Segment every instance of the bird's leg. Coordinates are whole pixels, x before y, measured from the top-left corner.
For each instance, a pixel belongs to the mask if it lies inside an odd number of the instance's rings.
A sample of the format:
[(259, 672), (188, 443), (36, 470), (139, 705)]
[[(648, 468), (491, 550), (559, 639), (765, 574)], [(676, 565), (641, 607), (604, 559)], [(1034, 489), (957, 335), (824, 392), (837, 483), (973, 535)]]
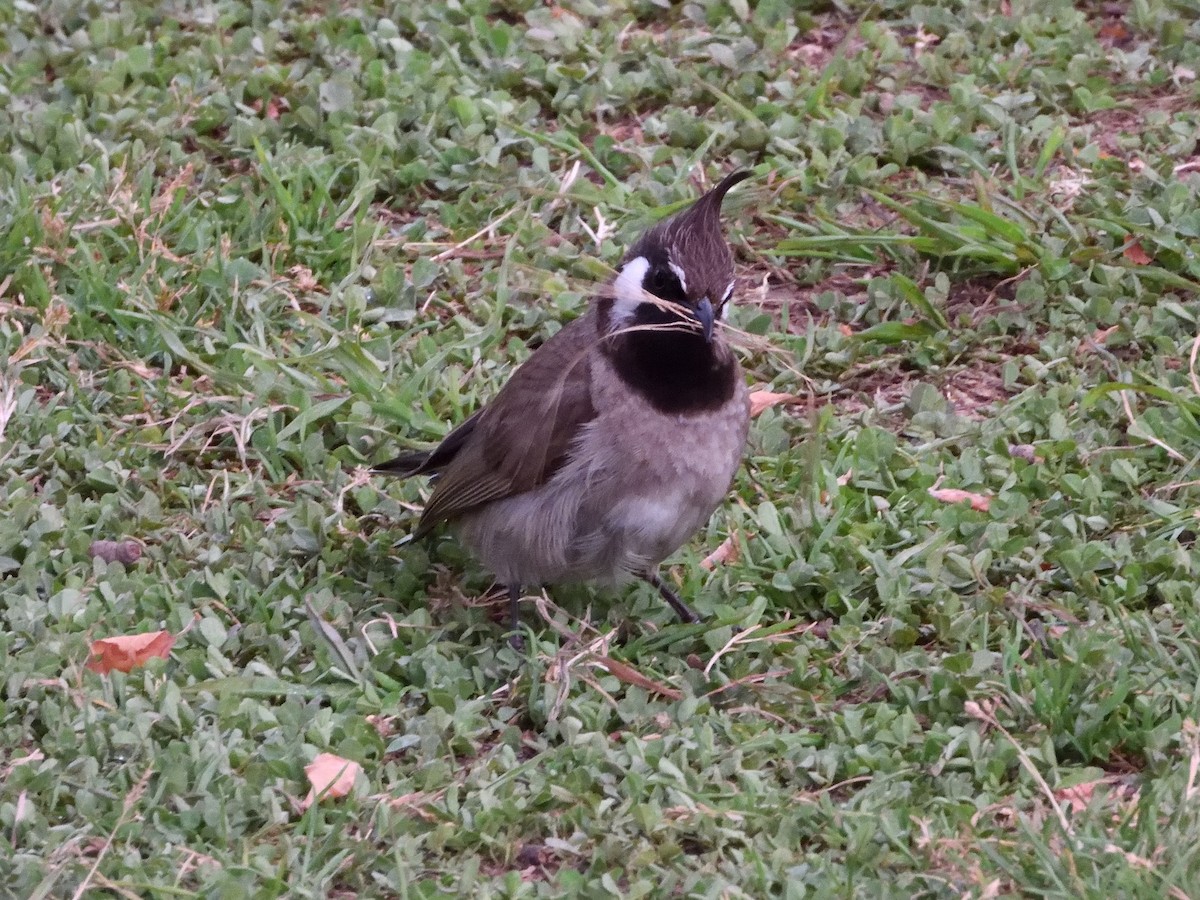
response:
[(663, 582), (656, 571), (651, 571), (644, 574), (643, 578), (658, 590), (660, 594), (676, 613), (680, 620), (686, 623), (699, 623), (701, 619), (676, 593)]
[(521, 596), (521, 588), (517, 585), (507, 585), (509, 600), (510, 627), (509, 642), (513, 649), (520, 651), (524, 649), (524, 643), (520, 631), (519, 601)]

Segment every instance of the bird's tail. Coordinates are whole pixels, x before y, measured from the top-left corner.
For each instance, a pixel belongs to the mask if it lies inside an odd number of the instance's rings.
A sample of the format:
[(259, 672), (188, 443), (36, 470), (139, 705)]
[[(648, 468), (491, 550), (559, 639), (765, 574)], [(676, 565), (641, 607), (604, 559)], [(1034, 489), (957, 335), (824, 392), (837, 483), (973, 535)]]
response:
[(396, 476), (405, 478), (429, 471), (431, 458), (434, 452), (428, 451), (409, 451), (373, 467), (372, 471), (377, 474)]
[(408, 451), (373, 468), (374, 473), (405, 477), (424, 474), (436, 475), (454, 459), (474, 430), (478, 421), (480, 413), (476, 412), (446, 436), (438, 446), (430, 451)]

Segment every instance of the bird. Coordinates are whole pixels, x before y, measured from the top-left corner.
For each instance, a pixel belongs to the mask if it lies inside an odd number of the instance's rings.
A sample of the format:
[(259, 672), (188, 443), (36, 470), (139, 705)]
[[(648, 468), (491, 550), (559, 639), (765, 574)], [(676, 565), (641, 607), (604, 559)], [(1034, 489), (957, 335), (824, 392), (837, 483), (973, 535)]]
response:
[(419, 539), (448, 522), (468, 549), (508, 592), (511, 644), (521, 648), (519, 602), (526, 587), (583, 582), (615, 586), (640, 578), (654, 587), (683, 623), (701, 619), (660, 576), (658, 566), (702, 528), (726, 496), (745, 450), (751, 406), (740, 364), (717, 323), (723, 323), (736, 286), (733, 257), (719, 217), (726, 192), (751, 174), (740, 169), (729, 174), (688, 207), (649, 228), (630, 246), (610, 282), (597, 288), (587, 310), (545, 341), (515, 370), (493, 399), (457, 426), (431, 451), (408, 451), (375, 467), (376, 473), (405, 477), (431, 475), (433, 488), (412, 538)]

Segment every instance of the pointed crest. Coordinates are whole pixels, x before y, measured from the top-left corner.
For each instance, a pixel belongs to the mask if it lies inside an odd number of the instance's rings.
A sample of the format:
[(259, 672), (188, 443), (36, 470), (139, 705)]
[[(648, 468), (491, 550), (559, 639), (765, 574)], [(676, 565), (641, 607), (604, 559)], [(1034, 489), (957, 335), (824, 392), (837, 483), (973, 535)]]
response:
[(733, 186), (750, 177), (750, 172), (746, 170), (736, 170), (725, 177), (715, 186), (697, 200), (689, 207), (676, 215), (668, 221), (674, 231), (689, 229), (703, 230), (713, 228), (720, 230), (720, 214), (723, 201), (727, 193)]
[(626, 254), (626, 261), (645, 255), (647, 247), (660, 246), (668, 248), (673, 255), (700, 255), (711, 254), (714, 260), (729, 259), (729, 251), (724, 239), (720, 218), (721, 206), (726, 195), (733, 186), (750, 177), (751, 173), (746, 170), (736, 170), (727, 176), (690, 206), (652, 227), (639, 238)]

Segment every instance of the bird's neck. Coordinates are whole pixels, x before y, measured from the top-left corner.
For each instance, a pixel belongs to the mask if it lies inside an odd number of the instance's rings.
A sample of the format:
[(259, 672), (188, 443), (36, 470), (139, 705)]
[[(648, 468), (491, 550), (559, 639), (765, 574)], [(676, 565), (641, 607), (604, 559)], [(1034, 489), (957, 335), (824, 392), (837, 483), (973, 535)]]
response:
[(607, 335), (601, 344), (619, 378), (658, 411), (667, 414), (694, 415), (719, 409), (733, 396), (738, 376), (736, 360), (727, 345), (718, 337), (709, 343), (701, 334), (683, 330), (639, 330), (635, 328)]

